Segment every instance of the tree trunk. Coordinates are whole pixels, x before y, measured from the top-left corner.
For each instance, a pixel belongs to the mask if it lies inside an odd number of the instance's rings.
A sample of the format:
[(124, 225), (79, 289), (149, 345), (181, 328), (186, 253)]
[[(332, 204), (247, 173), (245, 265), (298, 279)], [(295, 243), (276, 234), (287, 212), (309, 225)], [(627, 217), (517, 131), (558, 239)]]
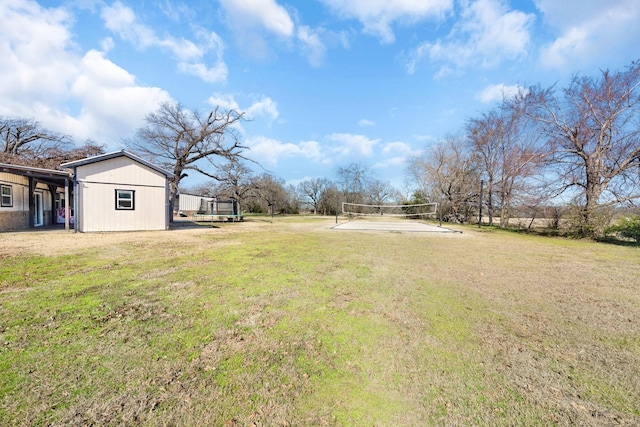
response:
[(493, 185), (493, 178), (490, 176), (488, 180), (487, 187), (487, 206), (489, 221), (488, 225), (493, 227), (493, 190), (494, 192)]
[(585, 204), (581, 213), (583, 223), (580, 225), (579, 230), (582, 235), (594, 237), (597, 232), (594, 217), (598, 204), (599, 200), (604, 188), (600, 180), (600, 174), (595, 170), (594, 159), (589, 158), (587, 162), (587, 169), (585, 191)]
[(178, 192), (178, 186), (179, 182), (175, 180), (169, 183), (169, 215), (170, 215), (169, 219), (170, 223), (174, 223), (173, 216), (174, 218), (174, 213), (176, 197)]

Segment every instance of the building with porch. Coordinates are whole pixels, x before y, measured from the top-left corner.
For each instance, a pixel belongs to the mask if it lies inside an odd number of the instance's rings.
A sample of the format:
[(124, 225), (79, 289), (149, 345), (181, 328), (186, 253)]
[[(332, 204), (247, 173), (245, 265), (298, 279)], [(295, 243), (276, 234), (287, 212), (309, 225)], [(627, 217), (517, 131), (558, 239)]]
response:
[(21, 230), (37, 227), (58, 224), (64, 224), (68, 230), (73, 221), (73, 213), (67, 200), (71, 200), (71, 191), (72, 175), (67, 171), (61, 171), (6, 164), (0, 164), (0, 231)]
[(87, 232), (154, 230), (165, 230), (169, 228), (171, 214), (169, 204), (169, 180), (174, 179), (172, 174), (128, 152), (122, 150), (62, 164), (63, 170), (52, 170), (4, 164), (0, 164), (0, 231), (21, 230), (64, 223), (67, 230), (72, 224), (76, 231)]

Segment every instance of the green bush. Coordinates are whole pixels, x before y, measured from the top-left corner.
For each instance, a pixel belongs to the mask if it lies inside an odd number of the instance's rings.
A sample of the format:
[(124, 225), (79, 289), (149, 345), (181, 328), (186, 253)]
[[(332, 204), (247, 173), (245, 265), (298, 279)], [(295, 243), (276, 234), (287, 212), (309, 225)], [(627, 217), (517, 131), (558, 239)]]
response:
[(564, 229), (564, 234), (570, 237), (579, 238), (598, 238), (607, 234), (607, 225), (610, 224), (615, 212), (609, 207), (599, 206), (587, 212), (583, 204), (581, 204), (579, 200), (575, 200), (567, 206), (565, 215), (566, 223)]
[(633, 239), (638, 243), (640, 243), (640, 215), (635, 217), (625, 217), (621, 218), (614, 224), (606, 228), (605, 233), (608, 235), (615, 234), (624, 238), (629, 238)]

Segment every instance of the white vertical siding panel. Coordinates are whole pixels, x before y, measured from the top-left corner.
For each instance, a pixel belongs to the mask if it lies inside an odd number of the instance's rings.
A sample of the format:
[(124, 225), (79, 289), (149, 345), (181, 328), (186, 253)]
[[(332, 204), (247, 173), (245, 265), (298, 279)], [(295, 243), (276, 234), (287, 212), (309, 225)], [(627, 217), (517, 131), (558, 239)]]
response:
[[(166, 189), (166, 176), (126, 157), (116, 158), (77, 167), (77, 176), (80, 181), (79, 198), (82, 204), (80, 215), (79, 231), (123, 231), (146, 230), (164, 230), (167, 226)], [(115, 189), (135, 190), (135, 210), (116, 210), (115, 201)]]
[(180, 194), (179, 199), (179, 210), (186, 211), (198, 211), (200, 208), (202, 200), (212, 201), (214, 198), (210, 198), (193, 195), (187, 194)]

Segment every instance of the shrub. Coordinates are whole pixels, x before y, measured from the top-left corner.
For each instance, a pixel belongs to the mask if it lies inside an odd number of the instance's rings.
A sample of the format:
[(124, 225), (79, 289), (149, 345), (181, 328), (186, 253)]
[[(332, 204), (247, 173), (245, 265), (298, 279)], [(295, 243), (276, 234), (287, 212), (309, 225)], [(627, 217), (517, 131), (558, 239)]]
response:
[(599, 206), (588, 212), (583, 204), (579, 200), (575, 200), (566, 207), (566, 213), (565, 217), (566, 221), (564, 233), (568, 236), (576, 238), (596, 238), (603, 237), (606, 233), (606, 227), (610, 224), (614, 214), (613, 208), (606, 206)]
[(640, 243), (640, 215), (635, 217), (625, 217), (621, 218), (614, 224), (606, 228), (605, 232), (607, 235), (611, 234), (615, 234), (620, 236), (624, 238), (628, 238), (633, 239), (638, 243)]

